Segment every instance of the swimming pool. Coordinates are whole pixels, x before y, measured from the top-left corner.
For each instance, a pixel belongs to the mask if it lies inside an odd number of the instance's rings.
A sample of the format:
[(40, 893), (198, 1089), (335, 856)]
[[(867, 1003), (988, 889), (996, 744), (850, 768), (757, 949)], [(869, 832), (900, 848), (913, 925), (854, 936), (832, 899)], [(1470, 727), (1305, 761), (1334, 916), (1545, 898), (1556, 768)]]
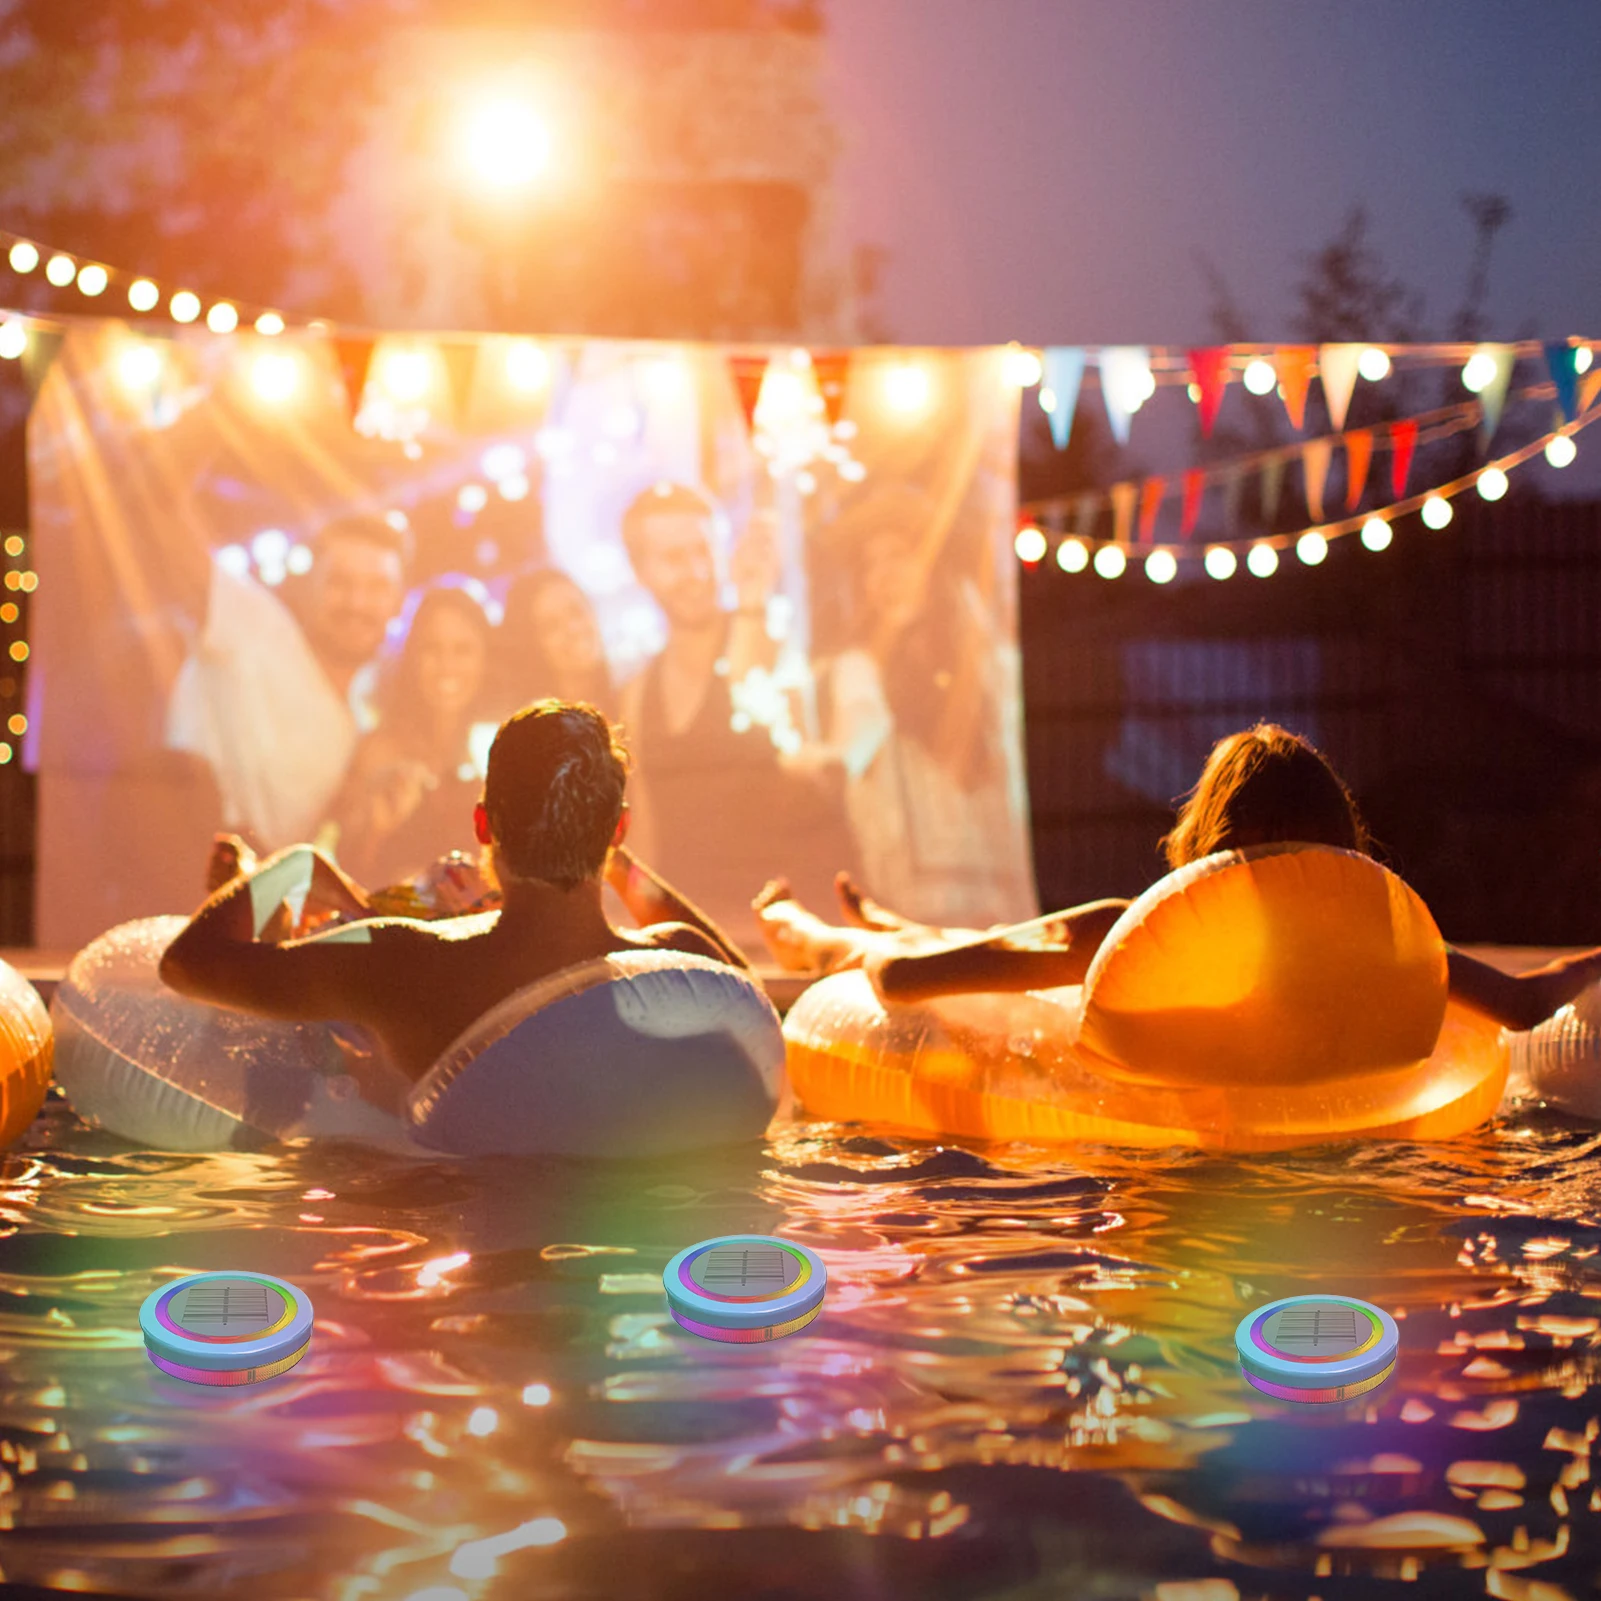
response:
[[(86, 1129), (54, 1097), (22, 1148), (0, 1159), (0, 1566), (11, 1583), (123, 1596), (402, 1601), (538, 1597), (602, 1598), (1123, 1597), (1221, 1601), (1237, 1596), (1486, 1595), (1548, 1601), (1588, 1594), (1601, 1560), (1601, 1490), (1591, 1480), (1601, 1289), (1601, 1136), (1551, 1120), (1516, 1118), (1445, 1148), (1367, 1146), (1233, 1162), (1200, 1155), (967, 1148), (858, 1129), (796, 1124), (766, 1146), (650, 1166), (517, 1161), (415, 1164), (347, 1147), (203, 1156), (139, 1153)], [(145, 1358), (136, 1321), (140, 1300), (169, 1274), (245, 1267), (297, 1281), (319, 1313), (310, 1355), (284, 1378), (236, 1392), (202, 1391), (162, 1377)], [(1399, 1377), (1362, 1402), (1311, 1411), (1273, 1402), (1245, 1387), (1232, 1362), (1232, 1329), (1250, 1306), (1324, 1287), (1372, 1300), (1401, 1319)], [(786, 1234), (822, 1254), (831, 1280), (826, 1310), (805, 1336), (754, 1348), (710, 1345), (674, 1329), (660, 1288), (661, 1267), (684, 1244), (737, 1230)]]

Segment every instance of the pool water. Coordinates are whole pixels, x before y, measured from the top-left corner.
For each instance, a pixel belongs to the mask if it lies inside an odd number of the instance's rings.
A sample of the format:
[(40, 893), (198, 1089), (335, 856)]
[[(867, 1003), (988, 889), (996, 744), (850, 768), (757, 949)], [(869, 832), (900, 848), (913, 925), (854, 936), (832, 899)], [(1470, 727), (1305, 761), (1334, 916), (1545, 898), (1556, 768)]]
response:
[[(1447, 1147), (1353, 1146), (1274, 1158), (962, 1147), (862, 1128), (796, 1124), (761, 1146), (649, 1166), (517, 1161), (417, 1163), (345, 1146), (196, 1156), (140, 1152), (85, 1128), (54, 1098), (22, 1146), (0, 1159), (0, 1565), (12, 1586), (116, 1596), (405, 1601), (499, 1598), (999, 1598), (1504, 1597), (1541, 1601), (1589, 1595), (1601, 1563), (1601, 1490), (1592, 1479), (1601, 1287), (1601, 1135), (1541, 1116), (1514, 1118)], [(184, 1272), (247, 1268), (294, 1280), (319, 1313), (309, 1357), (276, 1381), (219, 1393), (164, 1378), (144, 1356), (136, 1313), (149, 1290)], [(1375, 1301), (1401, 1320), (1398, 1376), (1359, 1402), (1311, 1409), (1273, 1401), (1244, 1385), (1232, 1357), (1234, 1325), (1252, 1306), (1324, 1288)], [(700, 1342), (670, 1323), (659, 1273), (683, 1245), (740, 1231), (783, 1234), (817, 1250), (831, 1277), (826, 1309), (803, 1336), (748, 1348)]]

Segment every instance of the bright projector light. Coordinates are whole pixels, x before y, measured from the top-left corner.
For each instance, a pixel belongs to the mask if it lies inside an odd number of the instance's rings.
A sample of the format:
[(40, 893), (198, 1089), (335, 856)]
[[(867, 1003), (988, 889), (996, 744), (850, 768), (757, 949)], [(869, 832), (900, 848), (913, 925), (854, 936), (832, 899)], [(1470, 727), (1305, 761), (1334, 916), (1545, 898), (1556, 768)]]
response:
[(475, 106), (465, 119), (461, 135), (461, 153), (465, 166), (481, 185), (501, 192), (525, 188), (544, 174), (551, 164), (552, 152), (550, 133), (545, 123), (526, 101), (508, 95), (489, 99)]

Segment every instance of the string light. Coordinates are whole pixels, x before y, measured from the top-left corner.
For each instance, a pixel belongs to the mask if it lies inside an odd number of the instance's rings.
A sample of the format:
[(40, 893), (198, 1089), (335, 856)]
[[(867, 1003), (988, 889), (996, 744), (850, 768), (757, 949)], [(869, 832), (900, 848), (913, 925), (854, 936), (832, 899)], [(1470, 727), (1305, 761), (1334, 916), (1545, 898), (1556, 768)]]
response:
[(1575, 351), (1573, 361), (1574, 370), (1577, 375), (1582, 375), (1590, 369), (1593, 361), (1593, 349), (1587, 345), (1581, 345)]
[(1376, 382), (1383, 380), (1391, 372), (1391, 359), (1385, 351), (1377, 347), (1369, 346), (1361, 352), (1358, 361), (1358, 371), (1365, 380)]
[(133, 310), (144, 313), (155, 309), (160, 300), (160, 290), (154, 282), (142, 277), (129, 286), (128, 301)]
[(50, 259), (46, 266), (46, 278), (51, 285), (63, 288), (73, 283), (78, 271), (76, 262), (69, 255), (57, 254)]
[(198, 296), (188, 290), (180, 290), (172, 296), (169, 307), (173, 320), (181, 324), (188, 324), (194, 322), (201, 312), (201, 302)]
[(1144, 567), (1145, 576), (1152, 582), (1159, 585), (1167, 585), (1177, 574), (1177, 562), (1171, 551), (1165, 548), (1158, 548), (1150, 553), (1145, 560)]
[(1262, 358), (1255, 358), (1248, 363), (1243, 374), (1243, 383), (1247, 390), (1254, 395), (1265, 396), (1271, 392), (1277, 383), (1276, 371), (1271, 363)]
[[(1564, 468), (1573, 462), (1577, 453), (1576, 446), (1572, 438), (1565, 434), (1557, 434), (1546, 445), (1544, 454), (1549, 465), (1558, 469)], [(0, 329), (0, 339), (3, 339), (5, 330)], [(5, 354), (4, 350), (0, 348), (0, 354)]]
[(0, 325), (0, 357), (11, 361), (20, 358), (28, 347), (28, 333), (25, 324), (19, 320), (9, 320)]
[(1279, 558), (1276, 550), (1271, 544), (1259, 543), (1252, 546), (1247, 555), (1246, 564), (1248, 570), (1254, 577), (1265, 578), (1272, 576), (1278, 570)]
[(1375, 515), (1370, 517), (1363, 523), (1360, 533), (1361, 542), (1369, 551), (1380, 552), (1388, 548), (1393, 541), (1393, 531), (1389, 522), (1383, 518)]
[(1320, 531), (1310, 530), (1300, 536), (1296, 544), (1296, 554), (1302, 563), (1309, 566), (1316, 566), (1324, 561), (1328, 553), (1328, 541)]
[(40, 251), (30, 242), (20, 240), (12, 245), (9, 254), (9, 263), (13, 271), (20, 275), (31, 273), (39, 264)]
[(1421, 518), (1426, 526), (1437, 531), (1446, 527), (1452, 521), (1453, 511), (1448, 500), (1438, 495), (1431, 495), (1424, 501), (1421, 511)]
[(1224, 581), (1232, 577), (1237, 570), (1238, 562), (1234, 552), (1225, 546), (1213, 546), (1206, 551), (1203, 565), (1208, 575), (1217, 581)]
[(1007, 347), (1004, 357), (1004, 368), (1007, 381), (1019, 389), (1028, 389), (1039, 383), (1043, 375), (1043, 363), (1039, 353), (1014, 343)]
[(95, 298), (102, 294), (109, 285), (109, 274), (105, 268), (97, 264), (87, 264), (77, 274), (78, 289), (87, 297)]
[(285, 331), (285, 320), (278, 312), (269, 310), (262, 313), (256, 318), (254, 326), (257, 333), (266, 337), (276, 337)]
[(1093, 562), (1094, 570), (1102, 579), (1113, 580), (1121, 576), (1125, 570), (1127, 563), (1125, 553), (1121, 547), (1114, 545), (1105, 545), (1096, 551)]
[(1030, 524), (1020, 528), (1015, 538), (1014, 549), (1019, 559), (1027, 564), (1032, 565), (1043, 559), (1048, 549), (1048, 542), (1043, 532), (1036, 525)]
[(1500, 500), (1506, 495), (1509, 485), (1509, 480), (1505, 472), (1497, 468), (1491, 467), (1480, 473), (1476, 483), (1478, 493), (1484, 500), (1492, 502)]
[(1060, 568), (1067, 573), (1082, 573), (1090, 564), (1090, 555), (1085, 545), (1077, 538), (1069, 538), (1060, 544), (1057, 551), (1057, 561)]
[(1465, 388), (1472, 393), (1480, 393), (1495, 379), (1498, 368), (1497, 360), (1489, 351), (1479, 350), (1472, 355), (1462, 369), (1461, 380)]
[(239, 321), (238, 311), (231, 303), (223, 301), (213, 305), (207, 316), (207, 326), (214, 332), (220, 334), (231, 333), (237, 329)]

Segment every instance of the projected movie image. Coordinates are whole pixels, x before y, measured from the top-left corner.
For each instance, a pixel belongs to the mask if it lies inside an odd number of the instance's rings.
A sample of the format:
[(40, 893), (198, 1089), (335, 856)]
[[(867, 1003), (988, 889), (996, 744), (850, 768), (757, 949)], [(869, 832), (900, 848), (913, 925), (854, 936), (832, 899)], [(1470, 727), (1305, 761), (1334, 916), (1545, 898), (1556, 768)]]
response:
[(123, 329), (84, 330), (71, 335), (41, 397), (30, 436), (41, 578), (32, 760), (41, 778), (40, 940), (69, 947), (126, 918), (189, 908), (200, 897), (212, 835), (234, 830), (260, 852), (314, 839), (368, 887), (399, 884), (452, 850), (477, 855), (471, 819), (493, 730), (515, 708), (544, 697), (589, 701), (620, 722), (632, 758), (630, 847), (743, 940), (757, 941), (749, 901), (776, 874), (823, 907), (842, 868), (882, 900), (939, 924), (989, 923), (1034, 909), (1020, 740), (1013, 565), (1015, 393), (995, 351), (812, 359), (798, 352), (757, 359), (707, 347), (386, 340), (364, 350), (319, 339), (139, 340)]

